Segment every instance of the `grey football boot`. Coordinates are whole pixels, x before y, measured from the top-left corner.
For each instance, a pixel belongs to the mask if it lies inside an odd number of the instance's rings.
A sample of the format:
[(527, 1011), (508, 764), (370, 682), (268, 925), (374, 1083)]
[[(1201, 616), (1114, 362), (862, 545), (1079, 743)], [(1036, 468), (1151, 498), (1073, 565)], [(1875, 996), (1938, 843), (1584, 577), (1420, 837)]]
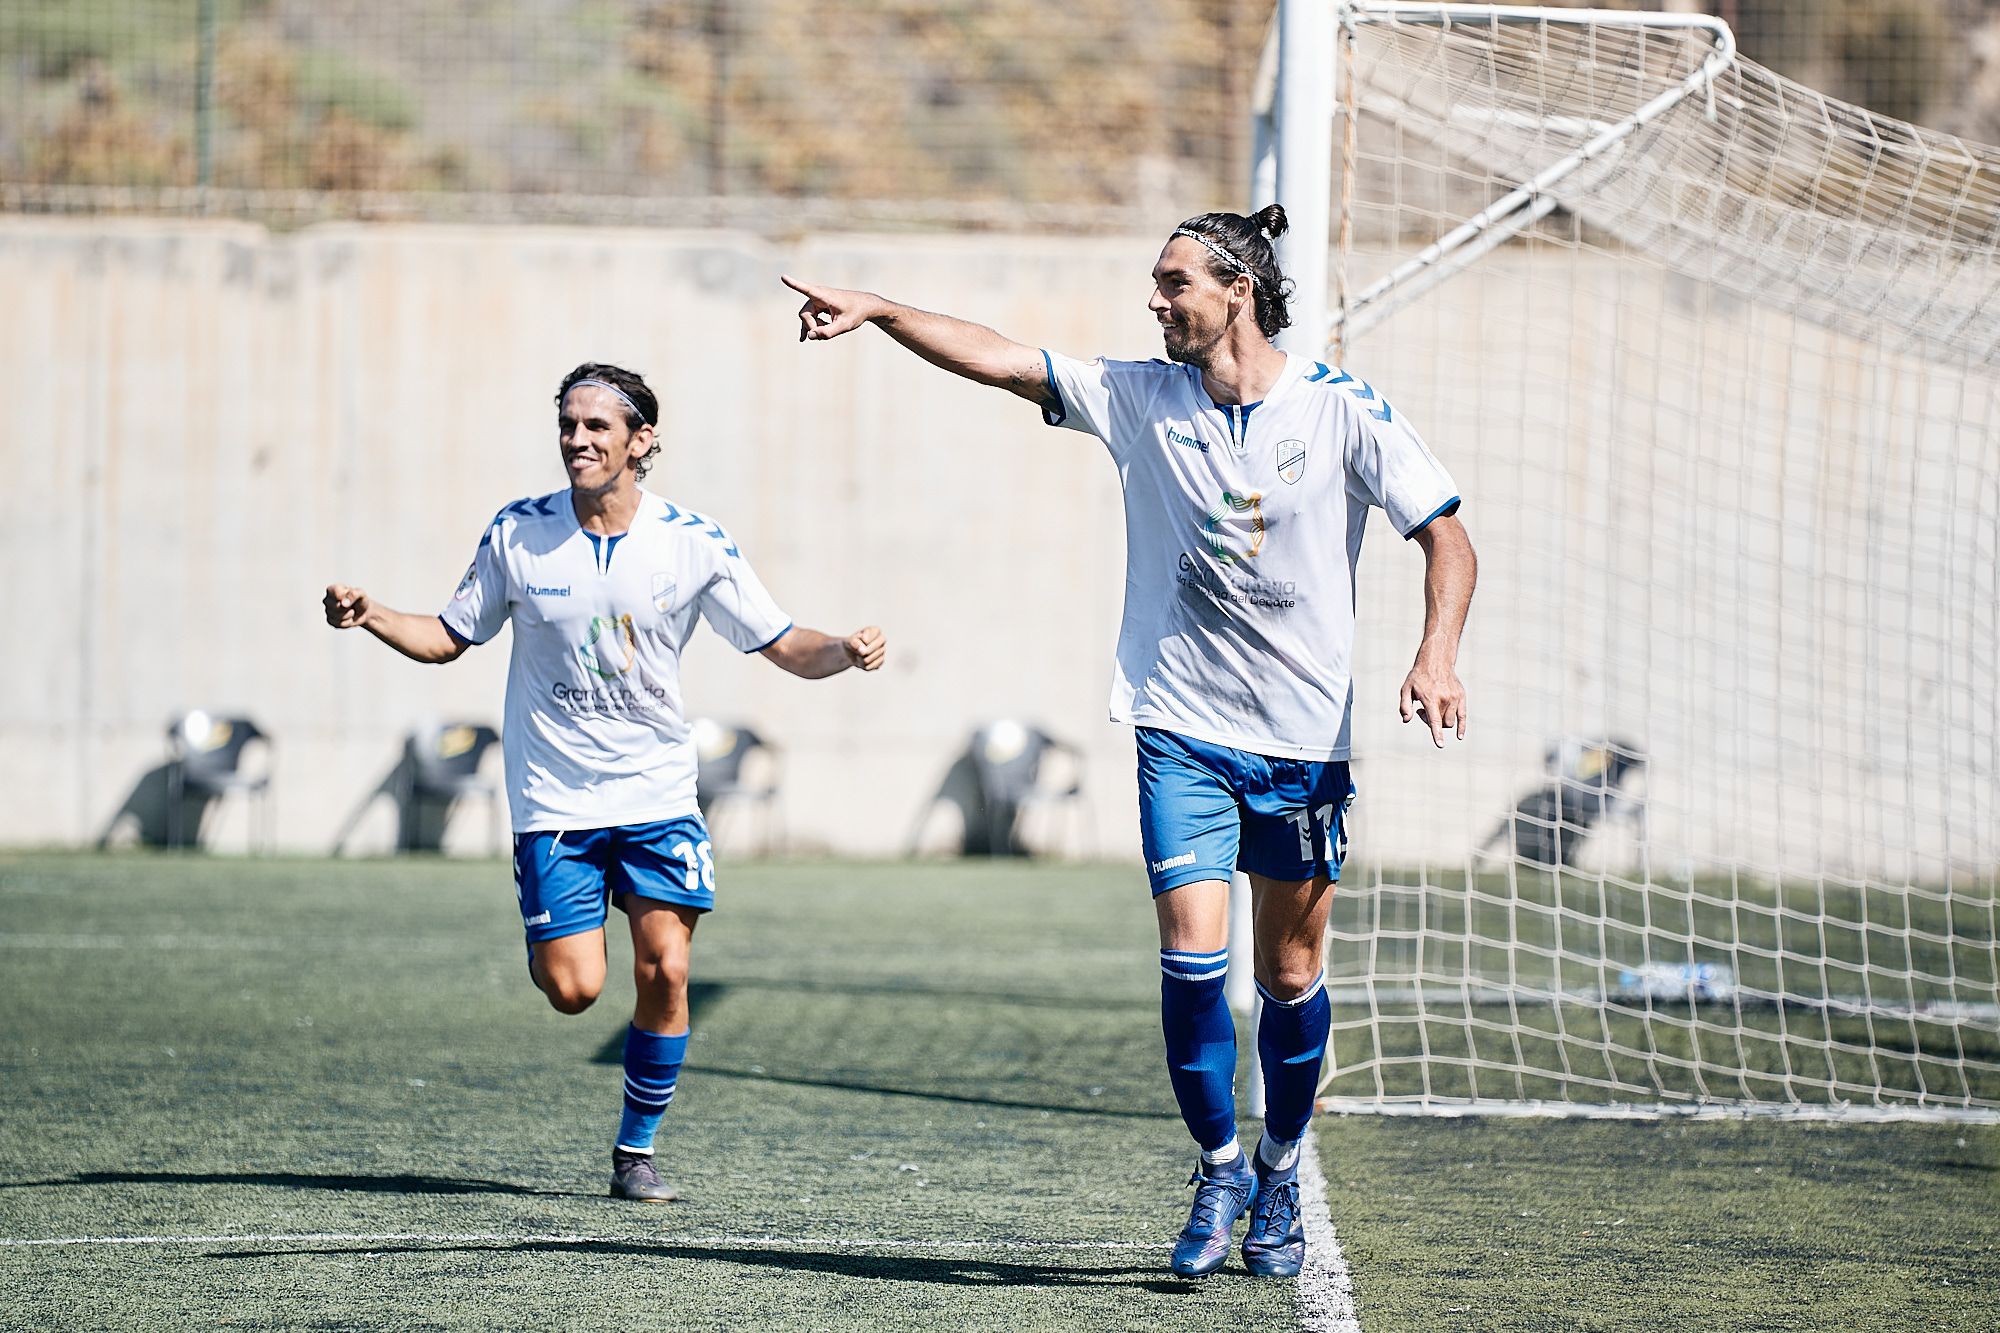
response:
[(677, 1192), (659, 1176), (652, 1154), (634, 1153), (615, 1147), (609, 1193), (611, 1197), (647, 1203), (662, 1203), (677, 1199)]

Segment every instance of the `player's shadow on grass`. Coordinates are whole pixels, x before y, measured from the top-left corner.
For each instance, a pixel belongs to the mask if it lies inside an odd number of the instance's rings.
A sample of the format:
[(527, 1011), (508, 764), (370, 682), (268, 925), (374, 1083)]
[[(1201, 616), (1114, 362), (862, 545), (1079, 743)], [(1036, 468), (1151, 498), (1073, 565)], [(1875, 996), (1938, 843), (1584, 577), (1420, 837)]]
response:
[(1977, 1173), (1989, 1174), (2000, 1172), (2000, 1165), (1990, 1162), (1969, 1160), (1961, 1158), (1944, 1160), (1929, 1164), (1927, 1168), (1950, 1172)]
[[(687, 1003), (691, 1024), (699, 1024), (708, 1010), (729, 988), (728, 983), (689, 981), (686, 987)], [(630, 1026), (628, 1022), (620, 1022), (617, 1028), (591, 1058), (592, 1064), (622, 1067), (626, 1034)]]
[(1127, 998), (1097, 995), (1083, 996), (931, 985), (923, 982), (889, 981), (877, 982), (804, 978), (774, 978), (738, 977), (714, 984), (721, 986), (811, 994), (878, 996), (893, 999), (923, 999), (938, 998), (962, 1001), (989, 1001), (1009, 1007), (1050, 1008), (1073, 1011), (1084, 1005), (1101, 1012), (1108, 1010), (1156, 1012), (1159, 1004), (1157, 990)]
[(190, 1172), (105, 1171), (83, 1172), (57, 1179), (0, 1183), (0, 1189), (90, 1185), (241, 1185), (405, 1195), (504, 1195), (574, 1197), (573, 1192), (541, 1189), (505, 1182), (457, 1177), (437, 1177), (403, 1174), (366, 1175), (281, 1172)]
[(792, 1247), (720, 1246), (608, 1240), (550, 1241), (526, 1240), (492, 1245), (373, 1242), (360, 1246), (212, 1252), (209, 1257), (220, 1260), (368, 1254), (521, 1253), (594, 1254), (648, 1259), (682, 1259), (852, 1278), (925, 1283), (947, 1286), (1037, 1286), (1042, 1287), (1131, 1286), (1164, 1293), (1184, 1293), (1196, 1289), (1193, 1283), (1175, 1280), (1163, 1272), (1164, 1256), (1140, 1266), (1084, 1267), (1054, 1263), (1012, 1262), (957, 1256), (890, 1255), (820, 1251)]
[(855, 1092), (1002, 1109), (1034, 1111), (1056, 1114), (1138, 1120), (1178, 1121), (1178, 1113), (1174, 1111), (1060, 1103), (899, 1087), (861, 1081), (799, 1075), (783, 1075), (751, 1070), (738, 1070), (691, 1064), (686, 1068), (700, 1076)]
[[(1100, 1105), (1054, 1103), (986, 1095), (907, 1088), (863, 1081), (723, 1068), (690, 1061), (686, 1071), (700, 1076), (855, 1092), (1006, 1109), (1124, 1119), (1174, 1120), (1177, 1114), (1168, 1111)], [(762, 983), (689, 982), (688, 1000), (692, 1021), (699, 1022), (703, 1012), (735, 984), (757, 985)], [(622, 1023), (607, 1038), (592, 1057), (592, 1064), (611, 1066), (622, 1065), (627, 1024)]]

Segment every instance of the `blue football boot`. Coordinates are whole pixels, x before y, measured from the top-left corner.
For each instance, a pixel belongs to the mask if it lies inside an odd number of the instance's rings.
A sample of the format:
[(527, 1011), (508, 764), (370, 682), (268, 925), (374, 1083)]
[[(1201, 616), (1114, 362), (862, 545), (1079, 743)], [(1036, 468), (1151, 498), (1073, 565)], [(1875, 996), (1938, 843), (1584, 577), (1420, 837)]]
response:
[(1254, 1276), (1289, 1277), (1298, 1275), (1304, 1259), (1305, 1243), (1299, 1200), (1296, 1163), (1286, 1170), (1268, 1170), (1259, 1159), (1255, 1167), (1256, 1192), (1249, 1210), (1250, 1220), (1241, 1251), (1245, 1265)]
[(1239, 1154), (1232, 1162), (1214, 1166), (1199, 1163), (1189, 1182), (1197, 1187), (1188, 1223), (1178, 1237), (1172, 1253), (1171, 1270), (1179, 1276), (1202, 1277), (1221, 1267), (1227, 1257), (1234, 1223), (1250, 1205), (1256, 1179), (1246, 1154)]

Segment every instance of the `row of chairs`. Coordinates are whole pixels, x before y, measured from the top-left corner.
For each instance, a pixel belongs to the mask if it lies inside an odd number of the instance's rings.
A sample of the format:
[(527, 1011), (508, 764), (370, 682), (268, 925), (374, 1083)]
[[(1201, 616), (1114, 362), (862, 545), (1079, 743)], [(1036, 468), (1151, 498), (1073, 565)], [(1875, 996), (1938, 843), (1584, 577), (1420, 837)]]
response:
[[(962, 817), (961, 851), (967, 855), (1026, 856), (1023, 827), (1027, 815), (1041, 805), (1067, 806), (1081, 815), (1081, 757), (1077, 750), (1032, 724), (1003, 719), (977, 728), (918, 819), (909, 839), (912, 852), (937, 806), (956, 805)], [(249, 805), (249, 847), (268, 850), (273, 842), (271, 737), (251, 719), (196, 710), (175, 718), (168, 731), (169, 755), (164, 770), (164, 815), (157, 839), (147, 838), (143, 802), (131, 800), (120, 814), (138, 816), (142, 839), (176, 847), (201, 846), (204, 827), (229, 797), (243, 796)], [(505, 824), (498, 785), (485, 772), (487, 753), (499, 739), (498, 730), (481, 722), (454, 722), (417, 727), (406, 737), (400, 762), (348, 818), (335, 839), (335, 853), (343, 850), (377, 797), (389, 796), (397, 809), (397, 848), (402, 851), (438, 850), (452, 809), (468, 799), (484, 799), (494, 849), (503, 847)], [(692, 723), (698, 762), (697, 803), (711, 822), (725, 809), (740, 808), (748, 819), (743, 849), (774, 852), (785, 842), (779, 810), (779, 749), (750, 726), (703, 718)]]
[[(941, 804), (957, 805), (961, 815), (961, 850), (965, 855), (1025, 856), (1025, 816), (1042, 804), (1075, 807), (1081, 796), (1081, 756), (1033, 724), (1001, 719), (977, 729), (910, 831), (908, 851), (917, 851), (928, 816)], [(1624, 789), (1648, 762), (1636, 745), (1616, 738), (1564, 739), (1549, 747), (1542, 778), (1474, 853), (1475, 865), (1485, 865), (1504, 844), (1514, 860), (1554, 869), (1575, 866), (1583, 840), (1620, 818), (1632, 824), (1640, 841), (1645, 841), (1645, 799)], [(247, 796), (252, 850), (272, 845), (270, 738), (253, 720), (193, 711), (170, 725), (160, 842), (176, 847), (199, 845), (205, 816), (230, 795)], [(350, 817), (335, 842), (340, 852), (376, 796), (392, 797), (397, 810), (399, 851), (437, 850), (451, 809), (468, 798), (483, 797), (488, 807), (488, 829), (496, 851), (503, 847), (505, 826), (498, 786), (483, 772), (487, 754), (500, 735), (486, 723), (458, 722), (417, 728), (406, 737), (402, 758), (390, 775)], [(778, 749), (748, 725), (697, 718), (693, 726), (698, 762), (697, 803), (711, 821), (730, 806), (744, 808), (754, 820), (739, 847), (768, 853), (782, 847)]]
[[(227, 798), (240, 795), (247, 800), (250, 850), (270, 850), (274, 840), (272, 804), (273, 738), (251, 718), (193, 710), (175, 718), (168, 728), (168, 759), (160, 772), (163, 800), (158, 819), (150, 819), (144, 780), (99, 841), (108, 841), (124, 816), (137, 821), (141, 842), (158, 841), (169, 847), (200, 847), (205, 828)], [(505, 827), (497, 785), (482, 773), (485, 755), (500, 736), (496, 728), (476, 722), (421, 726), (406, 736), (402, 758), (384, 782), (350, 818), (335, 841), (338, 852), (377, 796), (391, 796), (398, 811), (398, 850), (436, 848), (448, 810), (462, 799), (482, 795), (488, 803), (489, 830), (497, 847)]]

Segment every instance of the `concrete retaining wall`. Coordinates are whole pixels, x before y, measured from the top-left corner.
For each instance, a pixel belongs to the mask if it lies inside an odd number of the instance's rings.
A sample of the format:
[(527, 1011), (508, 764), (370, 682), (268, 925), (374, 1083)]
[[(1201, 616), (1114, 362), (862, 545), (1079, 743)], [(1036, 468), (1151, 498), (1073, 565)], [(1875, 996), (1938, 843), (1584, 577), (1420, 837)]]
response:
[[(1029, 405), (930, 370), (877, 334), (801, 348), (780, 271), (879, 290), (1077, 354), (1157, 355), (1145, 302), (1154, 237), (810, 236), (779, 244), (731, 234), (334, 225), (281, 236), (238, 224), (1, 219), (0, 550), (6, 572), (0, 701), (0, 843), (76, 844), (96, 839), (163, 756), (168, 717), (191, 705), (250, 714), (275, 736), (276, 841), (321, 851), (355, 818), (354, 850), (382, 849), (393, 827), (385, 801), (363, 809), (419, 718), (499, 718), (506, 648), (493, 645), (446, 669), (419, 667), (320, 622), (319, 590), (337, 578), (411, 611), (441, 606), (498, 506), (560, 485), (550, 398), (563, 371), (588, 358), (637, 367), (661, 392), (666, 450), (649, 486), (726, 521), (775, 594), (801, 622), (836, 632), (877, 621), (890, 631), (893, 664), (878, 677), (801, 683), (699, 631), (686, 671), (695, 710), (749, 721), (784, 746), (783, 816), (793, 847), (875, 855), (902, 850), (970, 730), (993, 716), (1027, 717), (1084, 748), (1085, 816), (1039, 835), (1109, 856), (1136, 854), (1130, 735), (1103, 720), (1110, 654), (1125, 586), (1116, 471), (1088, 438), (1043, 428)], [(1994, 607), (1994, 466), (1966, 457), (2000, 419), (1989, 383), (1936, 377), (1825, 339), (1773, 398), (1756, 367), (1799, 330), (1755, 312), (1681, 309), (1659, 276), (1570, 275), (1559, 343), (1507, 332), (1542, 277), (1521, 258), (1495, 262), (1389, 326), (1350, 361), (1412, 414), (1463, 484), (1485, 574), (1463, 660), (1475, 716), (1474, 740), (1441, 755), (1394, 719), (1395, 693), (1421, 627), (1421, 558), (1377, 520), (1363, 568), (1358, 723), (1362, 850), (1392, 860), (1460, 860), (1535, 775), (1543, 747), (1560, 735), (1629, 734), (1653, 754), (1654, 855), (1914, 873), (1996, 861)], [(1886, 650), (1931, 684), (1884, 692)], [(215, 837), (227, 847), (244, 837), (241, 809), (225, 809)], [(1947, 514), (1950, 539), (1931, 542), (1911, 511)], [(1888, 602), (1940, 581), (1946, 591), (1912, 610)], [(453, 826), (457, 846), (484, 844), (476, 816)]]

